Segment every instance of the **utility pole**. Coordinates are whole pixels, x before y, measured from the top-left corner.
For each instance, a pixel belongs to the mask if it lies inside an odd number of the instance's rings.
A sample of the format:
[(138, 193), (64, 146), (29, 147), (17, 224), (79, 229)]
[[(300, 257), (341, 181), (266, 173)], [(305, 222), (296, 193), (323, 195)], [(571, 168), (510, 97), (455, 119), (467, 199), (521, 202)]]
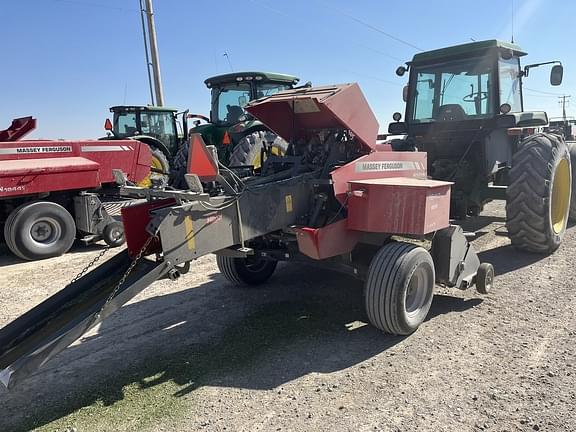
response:
[(161, 78), (158, 49), (157, 44), (154, 16), (152, 4), (152, 0), (146, 0), (146, 8), (145, 12), (147, 17), (149, 43), (150, 47), (151, 63), (154, 80), (155, 97), (157, 106), (164, 106), (164, 100)]
[(566, 122), (566, 107), (567, 99), (568, 99), (572, 96), (568, 95), (564, 95), (559, 97), (559, 98), (561, 101), (561, 102), (563, 114), (563, 121)]
[(151, 65), (149, 57), (148, 40), (147, 32), (146, 27), (144, 15), (146, 11), (143, 5), (143, 0), (139, 0), (140, 6), (140, 11), (142, 30), (143, 35), (145, 52), (146, 66), (147, 73), (148, 77), (150, 96), (151, 105), (155, 105), (154, 98), (153, 80), (151, 73), (151, 68), (150, 70)]

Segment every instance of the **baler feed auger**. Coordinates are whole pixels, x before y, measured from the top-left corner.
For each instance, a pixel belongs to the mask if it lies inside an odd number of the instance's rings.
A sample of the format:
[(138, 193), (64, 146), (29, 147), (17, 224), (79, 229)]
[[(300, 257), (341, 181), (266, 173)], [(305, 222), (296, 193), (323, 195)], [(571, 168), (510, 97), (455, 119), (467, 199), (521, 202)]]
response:
[[(492, 284), (493, 271), (490, 265), (482, 264), (460, 228), (449, 224), (450, 183), (426, 179), (426, 154), (422, 152), (397, 152), (376, 143), (378, 124), (356, 83), (332, 86), (290, 90), (250, 103), (246, 109), (290, 143), (285, 155), (277, 156), (263, 148), (261, 168), (245, 167), (227, 168), (219, 164), (214, 149), (206, 146), (198, 133), (191, 136), (187, 181), (190, 190), (156, 190), (125, 186), (124, 193), (132, 197), (147, 198), (147, 202), (122, 209), (128, 249), (79, 279), (59, 293), (0, 330), (0, 362), (2, 382), (9, 387), (28, 375), (155, 280), (166, 277), (175, 279), (189, 270), (191, 261), (210, 253), (216, 253), (218, 266), (226, 278), (240, 284), (264, 284), (274, 271), (278, 260), (289, 260), (321, 264), (364, 280), (366, 285), (366, 308), (370, 322), (381, 330), (396, 334), (408, 334), (416, 330), (426, 317), (432, 301), (434, 283), (464, 289), (477, 283), (481, 291), (487, 291)], [(431, 246), (428, 250), (409, 240), (418, 239)], [(374, 301), (386, 297), (386, 302)]]

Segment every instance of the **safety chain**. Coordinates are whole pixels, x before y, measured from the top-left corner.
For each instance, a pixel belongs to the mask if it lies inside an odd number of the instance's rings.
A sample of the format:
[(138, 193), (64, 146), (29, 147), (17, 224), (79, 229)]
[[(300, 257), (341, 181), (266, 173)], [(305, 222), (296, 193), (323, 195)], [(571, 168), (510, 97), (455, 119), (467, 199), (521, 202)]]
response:
[(103, 256), (107, 253), (110, 248), (109, 246), (105, 246), (103, 250), (91, 261), (70, 281), (68, 285), (71, 285), (85, 275), (90, 268), (96, 264), (100, 259)]
[(120, 288), (124, 283), (127, 278), (133, 270), (136, 265), (142, 257), (144, 253), (149, 246), (152, 241), (157, 238), (157, 231), (155, 234), (150, 236), (146, 241), (143, 246), (139, 251), (132, 261), (129, 266), (120, 279), (110, 294), (106, 299), (104, 303), (98, 312), (94, 314), (89, 324), (86, 328), (89, 328), (99, 317), (105, 307), (115, 296)]

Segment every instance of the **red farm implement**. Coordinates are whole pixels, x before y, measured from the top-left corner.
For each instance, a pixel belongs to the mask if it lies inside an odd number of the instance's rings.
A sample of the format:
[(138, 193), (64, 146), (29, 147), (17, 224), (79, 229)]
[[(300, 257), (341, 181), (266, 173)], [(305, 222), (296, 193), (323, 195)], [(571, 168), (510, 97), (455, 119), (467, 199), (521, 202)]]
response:
[(425, 152), (392, 152), (389, 146), (376, 144), (378, 124), (357, 84), (332, 86), (289, 90), (249, 103), (246, 109), (289, 143), (285, 156), (274, 155), (271, 149), (263, 148), (260, 169), (249, 166), (227, 168), (217, 161), (215, 149), (205, 145), (199, 135), (192, 135), (186, 190), (156, 190), (125, 186), (122, 191), (129, 196), (144, 198), (148, 201), (122, 210), (128, 248), (0, 330), (0, 378), (7, 387), (13, 386), (156, 280), (163, 278), (175, 279), (189, 271), (191, 261), (207, 254), (216, 253), (218, 267), (227, 279), (238, 285), (266, 284), (280, 261), (306, 262), (344, 272), (364, 281), (366, 313), (371, 324), (385, 332), (404, 335), (414, 332), (428, 315), (435, 284), (462, 289), (476, 285), (479, 292), (486, 292), (492, 284), (493, 270), (489, 264), (482, 264), (460, 227), (451, 225), (448, 218), (451, 182), (427, 180)]

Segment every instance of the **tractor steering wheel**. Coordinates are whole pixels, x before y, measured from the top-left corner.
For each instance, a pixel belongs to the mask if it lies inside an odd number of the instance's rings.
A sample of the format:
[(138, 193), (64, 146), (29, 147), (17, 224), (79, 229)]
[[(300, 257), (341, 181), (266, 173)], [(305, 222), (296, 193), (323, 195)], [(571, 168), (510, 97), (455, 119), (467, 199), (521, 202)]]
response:
[(473, 92), (465, 96), (464, 96), (462, 100), (466, 102), (473, 102), (480, 101), (484, 100), (488, 98), (488, 94), (487, 90), (482, 92)]

